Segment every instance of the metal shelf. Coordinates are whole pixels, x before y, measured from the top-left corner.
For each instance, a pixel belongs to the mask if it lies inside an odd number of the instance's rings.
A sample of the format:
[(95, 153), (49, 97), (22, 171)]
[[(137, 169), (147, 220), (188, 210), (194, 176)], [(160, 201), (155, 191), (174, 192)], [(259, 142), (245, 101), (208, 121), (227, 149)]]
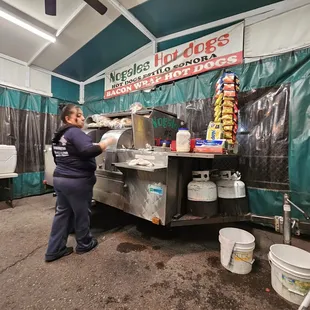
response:
[[(178, 116), (174, 113), (169, 112), (161, 109), (155, 108), (148, 108), (146, 109), (140, 110), (135, 113), (135, 114), (140, 115), (146, 115), (150, 114), (154, 111), (159, 111), (168, 115), (170, 115), (176, 117)], [(122, 117), (131, 116), (132, 114), (132, 112), (130, 111), (127, 111), (123, 112), (109, 113), (103, 114), (103, 115), (110, 118)]]
[(118, 168), (130, 169), (135, 170), (150, 172), (154, 172), (160, 170), (167, 169), (167, 166), (160, 166), (158, 165), (150, 167), (142, 166), (135, 165), (135, 166), (128, 165), (128, 163), (113, 163), (113, 165), (114, 165)]
[[(124, 111), (126, 112), (122, 112), (110, 113), (104, 114), (102, 115), (110, 118), (127, 117), (132, 115), (132, 112), (130, 111)], [(135, 114), (142, 115), (147, 115), (151, 113), (152, 111), (152, 109), (147, 109), (145, 110), (140, 110), (135, 113)]]
[(235, 157), (239, 155), (231, 154), (232, 155), (224, 154), (218, 154), (200, 153), (191, 153), (173, 152), (168, 152), (168, 156), (171, 157), (180, 157), (197, 158), (213, 159), (216, 157), (222, 157), (220, 158), (229, 157)]
[(86, 128), (89, 130), (94, 129), (107, 129), (108, 131), (111, 130), (117, 130), (126, 129), (130, 129), (133, 127), (131, 126), (123, 126), (122, 128), (118, 129), (114, 129), (109, 127), (99, 126), (91, 126)]
[(208, 218), (201, 217), (190, 215), (192, 214), (186, 214), (181, 217), (177, 219), (173, 219), (171, 223), (170, 224), (172, 227), (183, 226), (199, 225), (210, 224), (231, 223), (235, 222), (250, 221), (251, 219), (251, 213), (243, 215), (237, 216), (223, 216), (219, 215), (214, 217)]

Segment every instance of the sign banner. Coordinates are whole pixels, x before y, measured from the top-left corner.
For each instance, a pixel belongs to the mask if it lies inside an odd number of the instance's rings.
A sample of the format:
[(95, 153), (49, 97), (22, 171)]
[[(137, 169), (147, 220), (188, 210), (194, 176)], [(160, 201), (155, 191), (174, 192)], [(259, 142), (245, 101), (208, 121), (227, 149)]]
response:
[(155, 54), (126, 67), (111, 72), (107, 72), (105, 78), (105, 89), (104, 98), (107, 99), (143, 89), (151, 88), (157, 85), (200, 74), (204, 72), (227, 67), (239, 64), (243, 62), (243, 43), (244, 23), (242, 22), (214, 33)]

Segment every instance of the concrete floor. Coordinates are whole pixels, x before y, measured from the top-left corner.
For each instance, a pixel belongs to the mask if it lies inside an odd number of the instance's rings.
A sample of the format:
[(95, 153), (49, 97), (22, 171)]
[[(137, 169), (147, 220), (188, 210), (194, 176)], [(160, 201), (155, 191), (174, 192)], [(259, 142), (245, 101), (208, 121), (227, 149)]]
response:
[[(221, 267), (219, 258), (218, 231), (214, 232), (207, 227), (184, 228), (168, 232), (117, 211), (96, 207), (93, 217), (94, 234), (98, 237), (100, 244), (96, 250), (81, 256), (74, 254), (47, 265), (43, 260), (54, 211), (55, 202), (51, 195), (15, 200), (15, 209), (1, 209), (0, 214), (0, 309), (65, 309), (69, 310), (114, 309), (177, 309), (210, 309), (214, 310), (235, 309), (298, 309), (280, 298), (272, 289), (270, 282), (270, 268), (265, 253), (256, 253), (256, 260), (252, 273), (244, 276), (231, 274)], [(74, 244), (74, 239), (70, 236), (68, 244)]]

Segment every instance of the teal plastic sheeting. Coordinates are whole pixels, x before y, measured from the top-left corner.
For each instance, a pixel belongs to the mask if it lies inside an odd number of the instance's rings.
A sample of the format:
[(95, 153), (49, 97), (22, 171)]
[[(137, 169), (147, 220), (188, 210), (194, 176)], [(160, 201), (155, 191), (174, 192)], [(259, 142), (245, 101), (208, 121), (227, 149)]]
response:
[(52, 81), (51, 81), (53, 97), (64, 101), (70, 101), (68, 102), (78, 103), (79, 99), (80, 92), (80, 88), (79, 85), (65, 80), (52, 76)]
[(88, 102), (101, 100), (104, 96), (104, 80), (100, 80), (89, 84), (86, 84), (84, 90), (84, 100)]
[(290, 188), (292, 192), (292, 200), (309, 213), (310, 211), (310, 75), (310, 68), (308, 72), (308, 77), (304, 77), (299, 80), (297, 80), (291, 84), (292, 94), (291, 93), (290, 116), (290, 132), (289, 141), (290, 145), (289, 154), (289, 172)]
[(23, 92), (16, 90), (0, 87), (0, 107), (13, 108), (13, 109), (24, 110), (42, 113), (58, 114), (58, 106), (60, 102), (58, 99), (43, 97), (39, 95), (28, 93)]
[(210, 98), (210, 93), (214, 91), (212, 88), (219, 76), (220, 72), (215, 72), (209, 75), (207, 84), (204, 76), (198, 78), (195, 77), (180, 81), (174, 84), (161, 86), (154, 91), (149, 93), (140, 91), (128, 94), (128, 95), (117, 97), (107, 100), (103, 100), (92, 102), (87, 102), (83, 105), (83, 109), (86, 116), (96, 113), (100, 113), (104, 112), (107, 113), (128, 110), (131, 104), (135, 102), (141, 102), (144, 106), (149, 107), (163, 106), (169, 104), (182, 103), (197, 99)]
[[(278, 86), (282, 84), (290, 84), (291, 94), (290, 92), (289, 135), (289, 181), (292, 200), (306, 211), (310, 212), (310, 99), (310, 49), (305, 49), (293, 52), (263, 60), (237, 66), (231, 69), (240, 77), (241, 92), (268, 87)], [(114, 112), (127, 110), (133, 102), (140, 102), (147, 107), (153, 107), (179, 103), (184, 103), (199, 99), (212, 98), (214, 94), (215, 84), (222, 71), (213, 71), (199, 76), (181, 80), (169, 85), (164, 85), (149, 93), (143, 92), (137, 92), (107, 100), (100, 100), (86, 103), (83, 107), (85, 115)], [(282, 215), (283, 193), (274, 191), (251, 188), (249, 192), (250, 206), (252, 212), (261, 215)], [(293, 215), (302, 219), (302, 215), (297, 212)]]
[(57, 115), (59, 114), (59, 105), (61, 102), (60, 100), (53, 98), (42, 97), (41, 100), (41, 107), (40, 111), (41, 113)]
[[(58, 106), (63, 101), (53, 98), (49, 98), (34, 94), (27, 93), (5, 88), (0, 88), (0, 144), (15, 145), (17, 150), (17, 165), (16, 170), (18, 177), (14, 179), (14, 197), (17, 198), (45, 193), (45, 187), (43, 186), (44, 168), (44, 144), (50, 142), (55, 131), (59, 125)], [(3, 198), (5, 193), (0, 192), (0, 198)]]
[(282, 210), (283, 208), (283, 197), (284, 193), (282, 192), (262, 189), (252, 188), (248, 188), (247, 192), (249, 198), (251, 210), (252, 213), (259, 215), (269, 216), (280, 215), (284, 212)]
[(14, 198), (19, 198), (36, 195), (42, 194), (46, 193), (46, 190), (44, 184), (43, 186), (44, 175), (44, 171), (40, 171), (38, 172), (22, 173), (18, 175), (18, 177), (13, 180), (14, 191), (13, 192)]
[(0, 88), (0, 106), (3, 107), (33, 111), (39, 112), (41, 108), (41, 96), (33, 94), (26, 93), (15, 90), (8, 89), (4, 88)]
[[(252, 188), (248, 188), (247, 192), (249, 199), (251, 211), (252, 213), (258, 215), (268, 216), (283, 215), (283, 200), (284, 192), (280, 191), (275, 191), (263, 189)], [(297, 218), (304, 219), (300, 212), (293, 208), (292, 209), (292, 217)], [(297, 198), (295, 193), (291, 193), (291, 200), (297, 203), (296, 200)], [(301, 203), (302, 209), (308, 212), (309, 208), (304, 205), (302, 207)]]

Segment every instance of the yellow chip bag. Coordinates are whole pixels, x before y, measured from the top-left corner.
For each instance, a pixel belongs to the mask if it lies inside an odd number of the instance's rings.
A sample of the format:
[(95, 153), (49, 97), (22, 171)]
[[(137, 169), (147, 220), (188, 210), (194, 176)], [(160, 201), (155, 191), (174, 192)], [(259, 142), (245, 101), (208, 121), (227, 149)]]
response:
[(217, 106), (215, 106), (214, 111), (216, 113), (220, 111), (221, 111), (221, 106), (219, 105)]
[(217, 105), (221, 104), (223, 97), (223, 93), (221, 93), (218, 97), (215, 102), (215, 105)]
[(231, 133), (234, 129), (234, 126), (232, 125), (230, 126), (225, 126), (223, 127), (224, 131), (231, 131)]
[(224, 103), (222, 105), (225, 107), (234, 107), (234, 102), (226, 100), (222, 102)]
[(223, 126), (234, 126), (235, 124), (236, 123), (232, 120), (224, 120), (222, 123)]
[(214, 140), (221, 139), (223, 138), (222, 123), (210, 122), (208, 126), (207, 134), (206, 139), (209, 140)]
[(227, 115), (223, 115), (222, 118), (223, 122), (225, 120), (233, 120), (233, 115), (231, 114), (225, 114)]
[(224, 134), (224, 138), (227, 139), (232, 139), (233, 137), (233, 133), (228, 131), (225, 131)]
[(223, 116), (225, 114), (234, 114), (234, 109), (231, 107), (223, 107), (222, 112)]
[(226, 96), (222, 98), (224, 99), (222, 100), (227, 101), (225, 100), (229, 101), (233, 101), (233, 102), (237, 99), (233, 97), (230, 97)]

